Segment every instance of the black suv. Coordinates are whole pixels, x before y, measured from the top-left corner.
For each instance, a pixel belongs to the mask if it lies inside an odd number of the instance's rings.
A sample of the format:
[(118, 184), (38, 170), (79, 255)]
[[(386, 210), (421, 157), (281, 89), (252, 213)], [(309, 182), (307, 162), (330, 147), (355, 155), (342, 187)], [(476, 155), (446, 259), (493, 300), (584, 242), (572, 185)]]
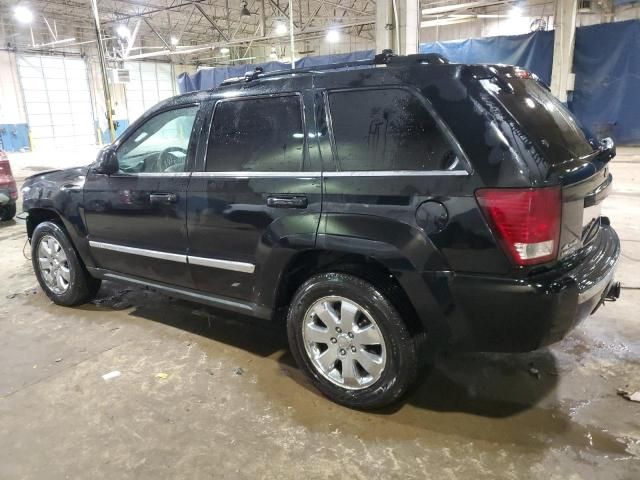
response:
[(30, 176), (22, 189), (35, 271), (42, 288), (57, 305), (78, 305), (95, 295), (103, 278), (152, 287), (167, 294), (271, 321), (286, 318), (290, 347), (299, 365), (323, 393), (339, 403), (358, 408), (379, 408), (399, 398), (416, 379), (421, 361), (439, 348), (511, 352), (529, 351), (558, 340), (608, 298), (617, 298), (620, 286), (612, 279), (620, 252), (619, 239), (599, 210), (612, 185), (607, 163), (615, 154), (612, 141), (591, 141), (565, 107), (529, 72), (515, 67), (451, 64), (438, 55), (393, 56), (385, 53), (373, 61), (270, 73), (256, 72), (208, 91), (190, 93), (159, 103), (136, 122), (90, 166)]

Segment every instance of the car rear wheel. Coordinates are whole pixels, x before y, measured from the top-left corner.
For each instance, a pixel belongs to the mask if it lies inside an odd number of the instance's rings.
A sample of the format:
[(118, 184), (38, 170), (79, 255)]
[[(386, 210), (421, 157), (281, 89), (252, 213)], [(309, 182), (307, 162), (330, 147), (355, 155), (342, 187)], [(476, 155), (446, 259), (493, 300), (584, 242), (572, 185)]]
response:
[(297, 291), (291, 304), (288, 317), (288, 336), (292, 352), (297, 362), (318, 389), (327, 396), (338, 403), (354, 408), (369, 409), (381, 408), (398, 400), (415, 381), (418, 373), (418, 358), (415, 344), (395, 307), (375, 286), (359, 278), (344, 273), (326, 273), (312, 276)]
[(16, 205), (14, 204), (9, 204), (11, 205), (6, 205), (2, 207), (0, 207), (0, 221), (7, 221), (12, 219), (16, 214)]
[(54, 222), (43, 222), (35, 228), (31, 241), (33, 267), (40, 286), (50, 299), (57, 304), (67, 306), (79, 305), (94, 297), (100, 287), (100, 280), (93, 278), (87, 271), (64, 230)]

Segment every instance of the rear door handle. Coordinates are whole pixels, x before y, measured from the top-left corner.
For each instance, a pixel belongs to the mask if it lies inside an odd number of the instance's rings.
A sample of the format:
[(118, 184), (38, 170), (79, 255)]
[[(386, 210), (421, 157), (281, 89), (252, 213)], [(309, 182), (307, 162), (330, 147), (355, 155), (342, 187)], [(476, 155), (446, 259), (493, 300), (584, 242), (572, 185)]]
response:
[(173, 193), (151, 193), (149, 196), (150, 204), (169, 204), (176, 203), (178, 199), (177, 194)]
[(275, 208), (306, 208), (308, 204), (307, 196), (302, 195), (273, 195), (267, 197), (266, 202), (267, 206)]

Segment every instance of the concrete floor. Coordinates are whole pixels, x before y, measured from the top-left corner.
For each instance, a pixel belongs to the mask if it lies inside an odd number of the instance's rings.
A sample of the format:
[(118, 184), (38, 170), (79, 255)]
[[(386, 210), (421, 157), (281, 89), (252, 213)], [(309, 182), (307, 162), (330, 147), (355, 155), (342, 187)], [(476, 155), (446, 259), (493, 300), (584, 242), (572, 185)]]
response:
[[(550, 348), (523, 355), (451, 355), (440, 360), (409, 399), (386, 412), (372, 413), (355, 412), (331, 403), (316, 392), (293, 364), (282, 332), (215, 313), (195, 304), (177, 301), (153, 292), (105, 283), (96, 302), (72, 309), (54, 306), (39, 289), (29, 260), (22, 257), (26, 239), (24, 225), (16, 221), (0, 225), (0, 478), (104, 478), (115, 479), (138, 478), (261, 478), (442, 479), (453, 478), (640, 479), (640, 406), (615, 394), (618, 388), (640, 389), (640, 264), (640, 150), (623, 149), (612, 165), (616, 186), (604, 209), (623, 240), (623, 257), (618, 276), (625, 288), (619, 302), (607, 304), (562, 342)], [(46, 154), (12, 155), (13, 168), (19, 178), (52, 163)], [(94, 152), (63, 156), (67, 165), (86, 162)], [(118, 370), (121, 376), (105, 381), (102, 375)]]

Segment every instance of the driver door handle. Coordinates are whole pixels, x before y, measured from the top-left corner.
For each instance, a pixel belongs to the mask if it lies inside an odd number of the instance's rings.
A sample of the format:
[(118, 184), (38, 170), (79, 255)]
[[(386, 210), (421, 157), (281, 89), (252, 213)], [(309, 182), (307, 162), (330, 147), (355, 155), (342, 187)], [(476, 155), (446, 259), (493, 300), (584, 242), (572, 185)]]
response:
[(271, 195), (267, 197), (266, 202), (267, 206), (275, 208), (306, 208), (308, 204), (307, 196), (302, 195)]
[(151, 193), (149, 196), (150, 204), (170, 204), (177, 203), (178, 195), (174, 193)]

